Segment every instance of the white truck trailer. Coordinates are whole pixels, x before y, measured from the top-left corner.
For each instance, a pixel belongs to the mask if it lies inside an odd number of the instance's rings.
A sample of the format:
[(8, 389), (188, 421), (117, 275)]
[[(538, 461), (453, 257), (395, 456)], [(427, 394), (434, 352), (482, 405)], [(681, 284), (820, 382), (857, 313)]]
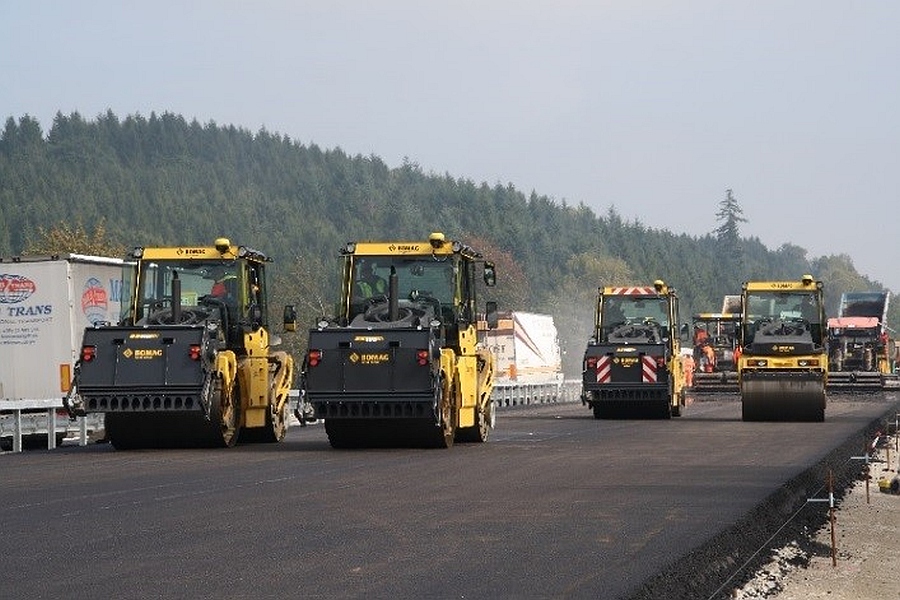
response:
[(119, 322), (124, 261), (120, 259), (71, 254), (57, 256), (0, 258), (0, 444), (5, 449), (21, 450), (22, 442), (45, 441), (48, 448), (54, 448), (69, 432), (80, 431), (83, 442), (89, 430), (102, 427), (102, 422), (70, 423), (61, 399), (68, 393), (85, 328), (100, 322)]
[(551, 315), (514, 311), (500, 314), (497, 329), (483, 330), (485, 347), (491, 350), (495, 356), (496, 364), (493, 399), (502, 406), (557, 401), (564, 380), (557, 328)]

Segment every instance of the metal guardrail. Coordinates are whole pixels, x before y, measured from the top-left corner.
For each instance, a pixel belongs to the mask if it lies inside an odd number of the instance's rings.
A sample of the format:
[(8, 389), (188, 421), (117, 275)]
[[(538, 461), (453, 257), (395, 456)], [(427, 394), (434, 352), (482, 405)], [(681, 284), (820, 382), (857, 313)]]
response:
[[(61, 428), (57, 426), (56, 410), (64, 408), (62, 399), (52, 399), (0, 400), (0, 409), (4, 414), (0, 415), (0, 438), (12, 437), (12, 452), (21, 452), (23, 448), (23, 437), (31, 435), (47, 435), (47, 449), (54, 449), (56, 445), (56, 438), (58, 433), (68, 433), (74, 428), (70, 427)], [(86, 445), (88, 441), (88, 426), (85, 417), (78, 417), (74, 429), (78, 431), (80, 445)], [(45, 411), (42, 413), (23, 413), (23, 411)]]
[(561, 382), (556, 382), (533, 384), (524, 383), (508, 384), (498, 384), (494, 386), (491, 398), (497, 408), (543, 404), (581, 402), (582, 380), (566, 380)]

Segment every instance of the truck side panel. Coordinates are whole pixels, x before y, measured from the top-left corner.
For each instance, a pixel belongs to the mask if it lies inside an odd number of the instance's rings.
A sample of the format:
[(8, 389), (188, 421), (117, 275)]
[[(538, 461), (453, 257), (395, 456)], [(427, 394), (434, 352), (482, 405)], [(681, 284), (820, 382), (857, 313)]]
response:
[(498, 328), (493, 330), (485, 330), (485, 344), (496, 356), (496, 383), (500, 385), (520, 383), (542, 383), (559, 382), (562, 378), (561, 357), (556, 326), (551, 315), (520, 312), (513, 312), (501, 317)]
[(67, 392), (84, 328), (101, 321), (114, 322), (118, 320), (121, 306), (121, 265), (101, 263), (71, 262), (64, 260), (0, 263), (0, 384), (2, 397), (12, 399), (59, 399)]

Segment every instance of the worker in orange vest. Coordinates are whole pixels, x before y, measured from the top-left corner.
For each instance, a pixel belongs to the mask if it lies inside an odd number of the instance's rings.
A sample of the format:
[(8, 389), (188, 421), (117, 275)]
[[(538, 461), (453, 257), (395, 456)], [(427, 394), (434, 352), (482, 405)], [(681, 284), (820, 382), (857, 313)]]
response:
[(692, 354), (688, 354), (683, 357), (682, 363), (686, 387), (693, 387), (693, 378), (696, 365)]
[(716, 362), (715, 352), (712, 346), (708, 343), (703, 345), (702, 350), (703, 355), (702, 360), (703, 372), (711, 373), (714, 371)]

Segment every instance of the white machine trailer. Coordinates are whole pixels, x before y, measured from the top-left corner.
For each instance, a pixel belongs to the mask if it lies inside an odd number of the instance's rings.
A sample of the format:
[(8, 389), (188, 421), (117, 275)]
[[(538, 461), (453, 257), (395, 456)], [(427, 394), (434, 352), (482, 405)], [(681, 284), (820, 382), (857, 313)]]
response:
[(514, 311), (500, 314), (497, 329), (483, 330), (485, 346), (494, 353), (496, 361), (495, 381), (493, 397), (500, 406), (552, 402), (558, 401), (563, 386), (563, 376), (561, 354), (557, 330), (552, 315)]
[(102, 427), (102, 420), (71, 423), (63, 407), (63, 398), (69, 390), (85, 328), (100, 322), (119, 322), (124, 261), (120, 259), (72, 254), (56, 256), (0, 258), (0, 444), (5, 449), (21, 450), (23, 443), (46, 439), (47, 447), (53, 448), (72, 431), (81, 432), (81, 443), (86, 443), (88, 432)]

